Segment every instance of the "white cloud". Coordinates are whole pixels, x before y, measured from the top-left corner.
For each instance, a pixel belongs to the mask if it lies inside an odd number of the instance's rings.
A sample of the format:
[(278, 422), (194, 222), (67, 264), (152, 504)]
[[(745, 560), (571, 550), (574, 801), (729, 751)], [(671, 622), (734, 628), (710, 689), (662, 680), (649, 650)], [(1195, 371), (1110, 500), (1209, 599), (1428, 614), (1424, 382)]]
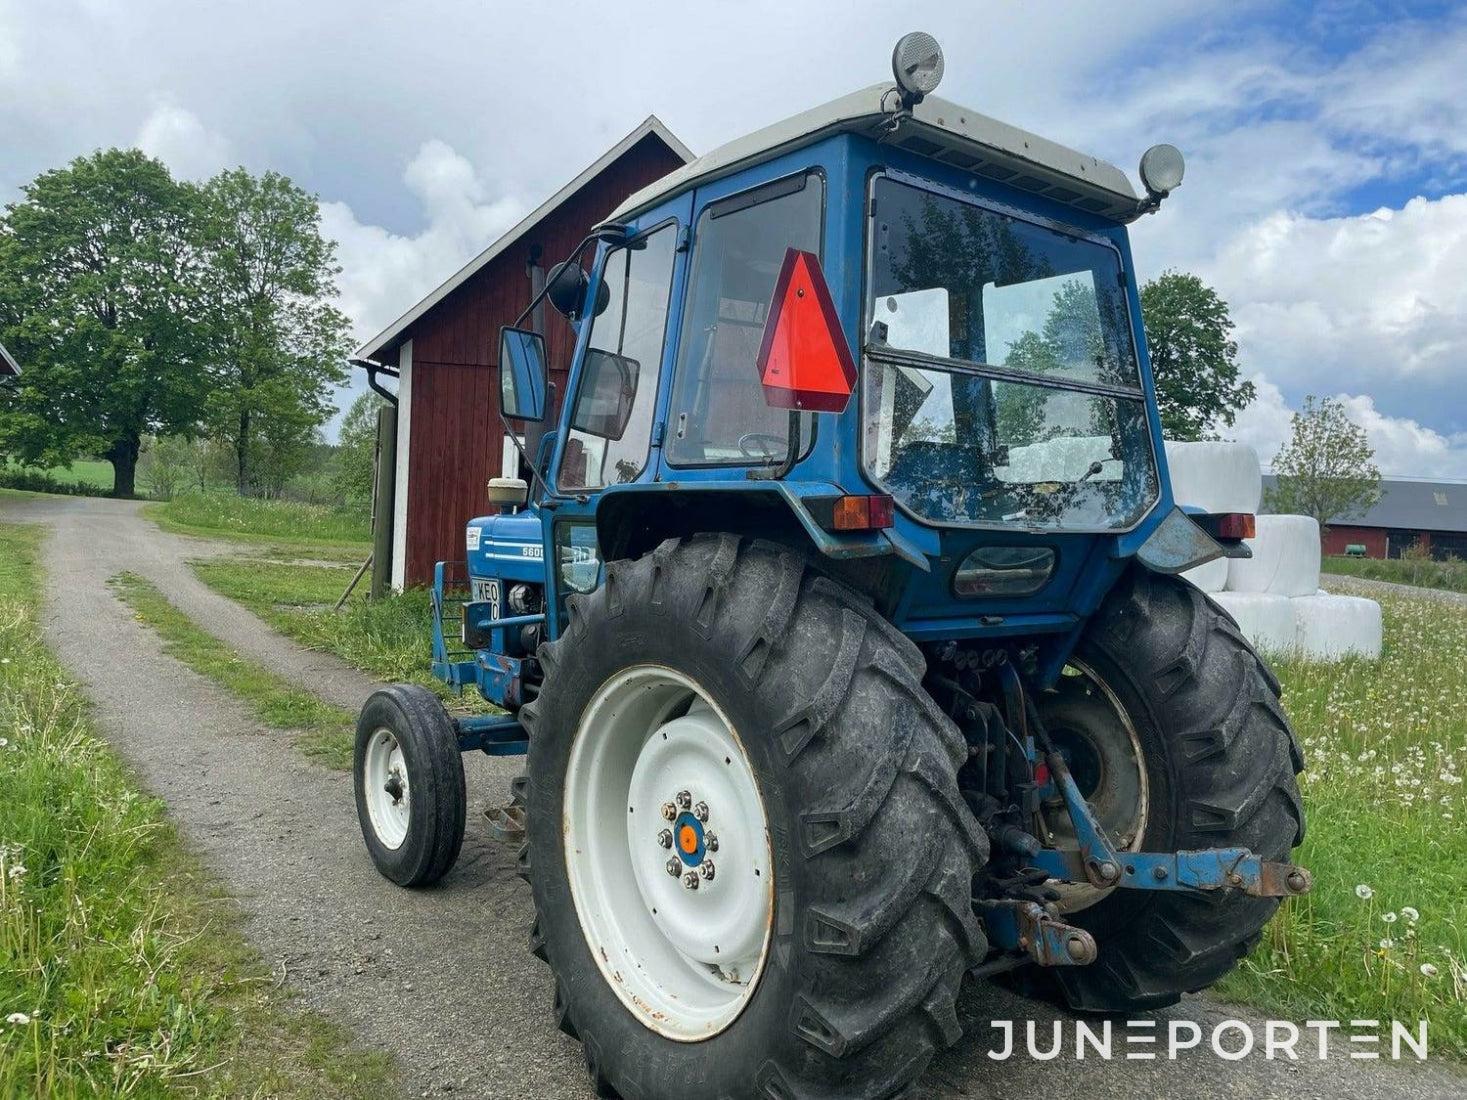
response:
[(1467, 193), (1434, 200), (1415, 198), (1399, 210), (1383, 209), (1355, 217), (1313, 218), (1289, 212), (1274, 213), (1239, 232), (1203, 271), (1230, 303), (1244, 362), (1296, 392), (1412, 386), (1443, 387), (1467, 366)]
[[(1349, 418), (1366, 430), (1376, 465), (1384, 476), (1467, 478), (1467, 432), (1448, 437), (1410, 418), (1383, 415), (1376, 407), (1374, 399), (1369, 395), (1340, 393), (1332, 395), (1342, 403)], [(1253, 379), (1258, 393), (1254, 403), (1239, 413), (1235, 425), (1223, 434), (1255, 448), (1266, 470), (1290, 436), (1294, 411), (1277, 385), (1258, 373)]]
[(353, 335), (359, 342), (374, 335), (506, 231), (526, 213), (526, 204), (516, 196), (489, 197), (490, 189), (473, 165), (446, 143), (437, 139), (425, 142), (401, 174), (406, 186), (420, 200), (426, 224), (417, 234), (405, 235), (360, 220), (347, 203), (322, 203), (322, 233), (338, 242), (340, 306), (353, 321)]
[(175, 176), (185, 179), (202, 180), (232, 166), (234, 156), (227, 138), (208, 129), (195, 113), (174, 103), (163, 101), (155, 106), (144, 122), (134, 143), (142, 151), (164, 162)]

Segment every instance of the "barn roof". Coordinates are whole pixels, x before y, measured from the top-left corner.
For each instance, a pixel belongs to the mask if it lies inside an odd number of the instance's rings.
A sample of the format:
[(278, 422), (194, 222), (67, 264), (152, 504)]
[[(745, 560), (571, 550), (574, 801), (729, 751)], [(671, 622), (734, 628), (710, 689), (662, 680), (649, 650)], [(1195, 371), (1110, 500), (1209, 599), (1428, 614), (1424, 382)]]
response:
[(386, 328), (358, 349), (355, 357), (376, 361), (384, 351), (401, 343), (410, 327), (476, 273), (527, 235), (533, 228), (645, 138), (653, 135), (685, 163), (693, 159), (693, 153), (655, 115), (651, 115), (624, 138), (609, 149), (572, 180)]
[[(1332, 521), (1331, 527), (1362, 527), (1444, 532), (1467, 532), (1467, 482), (1446, 482), (1422, 480), (1382, 479), (1380, 483), (1381, 495), (1379, 501), (1362, 516)], [(1265, 487), (1272, 487), (1276, 481), (1275, 475), (1264, 475)]]
[(942, 99), (929, 95), (914, 107), (910, 117), (893, 129), (892, 103), (895, 87), (878, 83), (729, 142), (681, 167), (632, 196), (607, 220), (623, 220), (666, 197), (821, 138), (840, 133), (857, 133), (1123, 223), (1132, 221), (1144, 211), (1126, 175), (1113, 165)]
[(20, 375), (20, 367), (14, 358), (2, 344), (0, 344), (0, 377), (11, 377)]

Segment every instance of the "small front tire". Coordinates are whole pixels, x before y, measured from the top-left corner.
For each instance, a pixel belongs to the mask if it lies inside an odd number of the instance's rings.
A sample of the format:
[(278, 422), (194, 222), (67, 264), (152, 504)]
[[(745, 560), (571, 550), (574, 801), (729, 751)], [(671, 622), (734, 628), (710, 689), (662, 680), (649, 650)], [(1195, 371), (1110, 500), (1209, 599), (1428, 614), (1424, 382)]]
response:
[(455, 728), (435, 695), (416, 685), (394, 684), (375, 691), (363, 708), (357, 726), (354, 757), (354, 784), (357, 811), (366, 846), (380, 874), (405, 887), (425, 886), (440, 880), (454, 864), (463, 843), (466, 817), (466, 784)]

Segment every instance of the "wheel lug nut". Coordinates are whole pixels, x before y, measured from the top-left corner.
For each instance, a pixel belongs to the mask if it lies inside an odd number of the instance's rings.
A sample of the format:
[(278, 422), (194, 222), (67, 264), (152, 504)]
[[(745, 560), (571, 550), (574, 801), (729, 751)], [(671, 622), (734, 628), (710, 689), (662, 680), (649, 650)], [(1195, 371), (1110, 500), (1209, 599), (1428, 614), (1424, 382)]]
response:
[(699, 822), (707, 822), (709, 815), (709, 809), (706, 803), (699, 801), (693, 808), (693, 813)]
[(685, 810), (690, 807), (692, 799), (691, 792), (684, 790), (677, 793), (676, 798), (677, 807)]
[(664, 829), (659, 832), (657, 838), (657, 842), (663, 849), (669, 849), (672, 847), (673, 837), (670, 830)]
[(705, 831), (705, 847), (708, 852), (717, 852), (719, 847), (718, 837), (713, 831)]
[(667, 802), (662, 805), (661, 809), (661, 813), (665, 820), (671, 821), (675, 819), (677, 815), (677, 807), (671, 802)]
[(698, 889), (700, 881), (698, 873), (690, 871), (683, 878), (683, 884), (686, 889), (693, 890)]
[(713, 880), (715, 873), (715, 866), (711, 860), (705, 860), (701, 865), (699, 869), (704, 879)]
[(680, 862), (674, 858), (668, 860), (666, 865), (666, 870), (669, 875), (676, 878), (681, 872), (681, 867)]

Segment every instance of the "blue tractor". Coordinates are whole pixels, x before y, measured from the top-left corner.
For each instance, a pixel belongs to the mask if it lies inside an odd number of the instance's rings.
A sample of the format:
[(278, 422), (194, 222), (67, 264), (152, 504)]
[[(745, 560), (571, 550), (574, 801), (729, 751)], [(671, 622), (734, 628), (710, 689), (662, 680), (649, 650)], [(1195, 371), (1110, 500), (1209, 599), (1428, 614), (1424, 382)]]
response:
[(357, 738), (356, 799), (366, 841), (379, 870), (404, 886), (432, 883), (451, 867), (465, 830), (463, 751), (529, 755), (509, 813), (527, 829), (519, 863), (535, 899), (530, 948), (554, 970), (556, 1021), (582, 1044), (597, 1096), (888, 1097), (902, 1093), (960, 1029), (954, 1005), (963, 978), (1012, 970), (1080, 1012), (1151, 1010), (1216, 982), (1254, 944), (1282, 898), (1309, 890), (1309, 875), (1288, 860), (1303, 835), (1299, 748), (1279, 703), (1279, 684), (1225, 612), (1177, 573), (1221, 555), (1246, 556), (1252, 516), (1201, 514), (1172, 499), (1126, 228), (1182, 182), (1181, 154), (1162, 144), (1141, 158), (1142, 196), (1115, 167), (932, 96), (944, 65), (936, 41), (914, 33), (896, 46), (894, 78), (718, 148), (629, 198), (551, 275), (545, 294), (578, 334), (563, 407), (556, 412), (540, 334), (508, 327), (499, 341), (500, 412), (525, 432), (523, 477), (490, 483), (497, 512), (466, 525), (467, 599), (438, 567), (433, 670), (454, 688), (474, 687), (502, 713), (454, 718), (424, 689), (384, 687), (363, 708)]

